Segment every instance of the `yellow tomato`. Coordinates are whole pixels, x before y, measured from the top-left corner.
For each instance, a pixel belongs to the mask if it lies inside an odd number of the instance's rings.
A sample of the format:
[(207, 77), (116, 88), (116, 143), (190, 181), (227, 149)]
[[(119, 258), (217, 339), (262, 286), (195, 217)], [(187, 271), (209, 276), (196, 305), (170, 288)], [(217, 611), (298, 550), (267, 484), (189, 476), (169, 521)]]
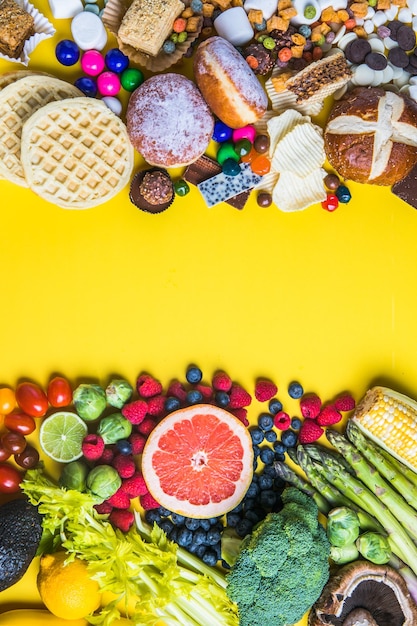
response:
[(7, 387), (2, 387), (4, 388), (0, 388), (0, 414), (5, 415), (11, 413), (16, 407), (16, 400), (15, 393), (12, 389)]

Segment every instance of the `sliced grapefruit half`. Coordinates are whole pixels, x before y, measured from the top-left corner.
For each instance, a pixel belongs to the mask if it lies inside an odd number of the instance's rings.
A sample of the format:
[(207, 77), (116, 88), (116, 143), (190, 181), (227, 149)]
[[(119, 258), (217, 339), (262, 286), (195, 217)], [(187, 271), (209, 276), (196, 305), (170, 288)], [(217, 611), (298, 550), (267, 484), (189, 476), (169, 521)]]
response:
[(199, 404), (175, 411), (163, 419), (151, 433), (145, 445), (142, 458), (142, 473), (148, 489), (157, 502), (171, 511), (188, 517), (207, 518), (220, 516), (237, 506), (244, 496), (251, 482), (253, 474), (253, 451), (251, 438), (247, 429), (235, 416), (223, 409), (207, 404)]

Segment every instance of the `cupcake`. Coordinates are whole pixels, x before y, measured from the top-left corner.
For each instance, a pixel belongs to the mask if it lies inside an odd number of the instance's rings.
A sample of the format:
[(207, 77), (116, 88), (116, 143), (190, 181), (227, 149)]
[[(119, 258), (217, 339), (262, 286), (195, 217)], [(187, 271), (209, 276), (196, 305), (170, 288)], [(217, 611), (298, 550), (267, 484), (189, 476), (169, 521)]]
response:
[(165, 211), (171, 204), (175, 195), (173, 183), (168, 173), (164, 169), (158, 168), (152, 168), (150, 169), (141, 171), (136, 174), (132, 180), (131, 184), (129, 197), (131, 202), (140, 209), (146, 212), (156, 214)]

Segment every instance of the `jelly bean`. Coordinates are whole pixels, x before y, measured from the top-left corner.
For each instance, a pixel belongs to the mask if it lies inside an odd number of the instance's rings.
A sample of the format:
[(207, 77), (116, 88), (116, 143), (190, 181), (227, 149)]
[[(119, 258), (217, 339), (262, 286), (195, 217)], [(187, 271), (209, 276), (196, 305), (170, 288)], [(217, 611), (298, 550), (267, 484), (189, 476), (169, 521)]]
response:
[(239, 155), (235, 152), (233, 144), (229, 142), (225, 142), (220, 145), (216, 157), (217, 162), (222, 166), (227, 159), (232, 159), (235, 161), (239, 161)]
[(77, 63), (80, 57), (80, 50), (75, 42), (71, 40), (67, 39), (61, 41), (56, 45), (55, 52), (56, 57), (59, 63), (65, 66), (71, 66)]
[(177, 195), (181, 197), (182, 197), (188, 194), (190, 190), (188, 183), (185, 180), (181, 179), (179, 180), (174, 182), (174, 190), (176, 194)]
[(268, 158), (264, 155), (258, 155), (250, 164), (251, 168), (254, 173), (262, 176), (268, 173), (271, 168), (271, 164)]
[(85, 96), (90, 97), (95, 97), (97, 93), (97, 86), (95, 82), (92, 78), (86, 76), (78, 79), (73, 84), (82, 92), (83, 92)]
[(256, 135), (256, 130), (253, 125), (248, 125), (238, 129), (233, 130), (232, 138), (235, 143), (241, 139), (248, 139), (253, 145)]
[(85, 74), (92, 76), (96, 76), (100, 74), (103, 70), (105, 65), (104, 59), (102, 55), (99, 51), (95, 50), (89, 50), (84, 53), (81, 59), (81, 66)]
[(227, 176), (237, 176), (241, 171), (240, 167), (237, 161), (232, 158), (227, 158), (224, 162), (222, 166), (222, 172)]
[(339, 202), (339, 201), (336, 195), (332, 193), (328, 193), (326, 199), (321, 204), (324, 209), (330, 212), (332, 212), (337, 209)]
[(103, 96), (102, 100), (108, 107), (112, 112), (119, 116), (121, 116), (120, 115), (122, 111), (122, 104), (119, 99), (116, 98), (112, 96)]
[(100, 74), (97, 79), (97, 85), (99, 93), (104, 96), (113, 96), (119, 93), (121, 88), (121, 84), (119, 76), (113, 72), (107, 71)]
[(344, 185), (340, 185), (337, 189), (336, 191), (336, 195), (340, 203), (348, 203), (351, 199), (351, 194), (348, 188)]
[(214, 141), (221, 143), (227, 141), (232, 138), (233, 129), (228, 126), (220, 121), (216, 121), (214, 127), (214, 131), (212, 137)]
[(144, 80), (144, 76), (140, 69), (133, 68), (129, 68), (124, 70), (121, 74), (121, 84), (123, 88), (127, 91), (132, 92), (140, 85), (141, 85)]
[(241, 139), (235, 144), (234, 149), (236, 153), (237, 153), (239, 157), (243, 156), (249, 153), (252, 148), (252, 146), (251, 142), (247, 139)]
[(250, 163), (256, 158), (259, 156), (259, 153), (252, 147), (251, 151), (248, 154), (244, 155), (241, 156), (241, 161), (245, 163)]
[(108, 51), (105, 56), (105, 63), (108, 69), (113, 72), (120, 73), (124, 71), (128, 67), (129, 63), (129, 59), (122, 51), (117, 48), (113, 48)]

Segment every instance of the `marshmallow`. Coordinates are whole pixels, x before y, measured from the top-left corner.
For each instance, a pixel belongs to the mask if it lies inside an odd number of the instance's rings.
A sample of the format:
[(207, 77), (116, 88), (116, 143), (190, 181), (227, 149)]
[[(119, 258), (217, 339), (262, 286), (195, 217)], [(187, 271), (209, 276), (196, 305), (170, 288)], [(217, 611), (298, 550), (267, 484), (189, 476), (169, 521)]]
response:
[(213, 22), (218, 35), (230, 43), (235, 46), (240, 46), (249, 42), (254, 37), (254, 32), (244, 8), (239, 6), (224, 10)]
[(49, 0), (49, 4), (50, 8), (52, 14), (55, 19), (65, 19), (72, 18), (79, 13), (83, 11), (83, 4), (81, 0)]
[(102, 50), (105, 46), (107, 42), (107, 32), (100, 17), (93, 13), (88, 11), (83, 11), (75, 16), (71, 23), (71, 31), (74, 40), (81, 50), (89, 50), (93, 49), (98, 50)]
[(244, 3), (244, 8), (247, 13), (251, 10), (262, 10), (263, 18), (266, 20), (270, 19), (277, 11), (278, 1), (276, 0), (246, 0)]

